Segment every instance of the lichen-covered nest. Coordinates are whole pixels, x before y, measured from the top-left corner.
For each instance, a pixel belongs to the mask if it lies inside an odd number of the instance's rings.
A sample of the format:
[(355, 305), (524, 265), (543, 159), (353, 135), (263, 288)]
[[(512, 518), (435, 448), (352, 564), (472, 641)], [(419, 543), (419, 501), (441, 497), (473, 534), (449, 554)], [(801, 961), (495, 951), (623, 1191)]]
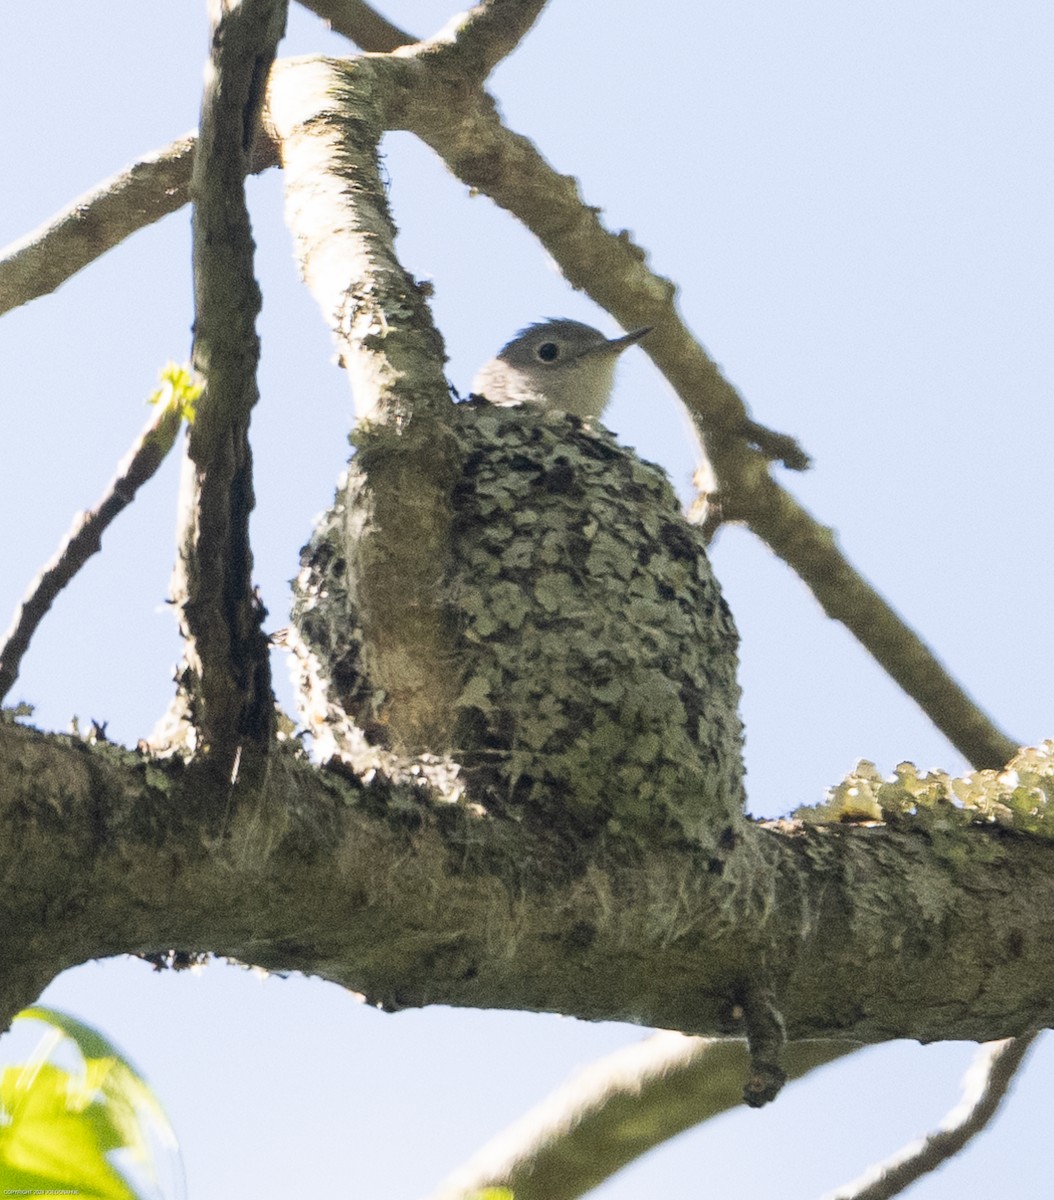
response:
[(371, 652), (356, 611), (360, 582), (352, 577), (355, 540), (369, 535), (369, 486), (354, 459), (330, 509), (319, 521), (294, 585), (293, 623), (298, 633), (298, 679), (304, 717), (318, 738), (357, 769), (411, 770), (447, 780), (449, 793), (497, 812), (579, 836), (607, 830), (713, 839), (743, 804), (735, 626), (711, 571), (699, 531), (685, 520), (664, 473), (618, 445), (610, 433), (563, 414), (534, 408), (499, 408), (475, 402), (456, 406), (451, 420), (462, 454), (462, 471), (454, 491), (453, 547), (441, 589), (453, 630), (450, 662), (458, 677), (445, 745), (394, 747), (384, 715), (385, 696), (370, 679)]

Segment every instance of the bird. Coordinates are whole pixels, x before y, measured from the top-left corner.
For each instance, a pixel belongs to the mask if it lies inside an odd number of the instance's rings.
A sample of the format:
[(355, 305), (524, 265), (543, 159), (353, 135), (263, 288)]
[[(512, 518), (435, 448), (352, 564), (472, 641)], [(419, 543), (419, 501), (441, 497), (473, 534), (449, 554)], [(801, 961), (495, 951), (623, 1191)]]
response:
[(590, 325), (566, 318), (540, 321), (523, 329), (477, 372), (472, 384), (472, 393), (500, 406), (537, 404), (588, 419), (599, 418), (609, 403), (618, 356), (650, 332), (652, 327), (643, 327), (611, 339)]

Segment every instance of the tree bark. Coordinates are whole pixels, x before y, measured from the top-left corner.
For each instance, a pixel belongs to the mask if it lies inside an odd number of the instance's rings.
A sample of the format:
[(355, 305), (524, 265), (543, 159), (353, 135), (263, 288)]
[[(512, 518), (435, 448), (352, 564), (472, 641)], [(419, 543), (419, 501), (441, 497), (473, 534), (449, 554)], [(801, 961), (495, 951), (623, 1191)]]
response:
[(1054, 1012), (1054, 847), (1046, 840), (991, 827), (743, 825), (723, 873), (690, 845), (650, 851), (606, 838), (557, 856), (551, 843), (519, 822), (432, 800), (421, 785), (348, 779), (342, 772), (316, 769), (291, 751), (273, 754), (267, 782), (224, 815), (182, 764), (6, 723), (0, 726), (0, 870), (9, 882), (0, 901), (0, 1027), (62, 970), (92, 958), (128, 953), (211, 952), (276, 971), (299, 971), (340, 983), (387, 1010), (432, 1004), (555, 1012), (718, 1036), (745, 1036), (743, 1002), (759, 986), (769, 988), (792, 1039), (998, 1039), (1051, 1023)]

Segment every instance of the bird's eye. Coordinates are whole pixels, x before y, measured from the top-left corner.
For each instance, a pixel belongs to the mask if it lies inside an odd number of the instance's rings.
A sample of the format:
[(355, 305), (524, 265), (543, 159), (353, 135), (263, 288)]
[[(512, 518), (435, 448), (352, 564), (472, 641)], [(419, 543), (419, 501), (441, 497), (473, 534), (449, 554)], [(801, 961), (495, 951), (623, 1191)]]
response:
[(556, 360), (559, 355), (559, 346), (554, 342), (548, 341), (539, 345), (536, 351), (537, 357), (545, 362), (552, 362)]

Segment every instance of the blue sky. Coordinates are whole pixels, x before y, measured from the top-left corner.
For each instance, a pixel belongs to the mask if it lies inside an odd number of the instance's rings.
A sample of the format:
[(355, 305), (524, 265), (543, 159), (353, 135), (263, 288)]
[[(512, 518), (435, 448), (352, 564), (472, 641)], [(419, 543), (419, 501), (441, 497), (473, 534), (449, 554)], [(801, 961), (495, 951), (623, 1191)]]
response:
[[(1051, 11), (1041, 3), (674, 3), (655, 11), (627, 1), (556, 0), (493, 82), (509, 123), (580, 184), (612, 229), (628, 228), (678, 287), (685, 317), (764, 423), (799, 437), (816, 465), (787, 483), (1005, 729), (1024, 743), (1054, 735), (1049, 539), (1053, 285)], [(101, 1027), (138, 1062), (166, 1104), (183, 1145), (191, 1196), (203, 1200), (244, 1193), (421, 1196), (481, 1142), (583, 1064), (644, 1031), (541, 1015), (432, 1010), (384, 1017), (320, 981), (267, 979), (219, 964), (196, 976), (155, 975), (139, 962), (115, 961), (66, 972), (43, 999)], [(189, 213), (182, 211), (136, 236), (58, 291), (0, 320), (5, 396), (0, 491), (5, 517), (0, 612), (10, 611), (77, 511), (95, 500), (142, 422), (159, 367), (190, 352)], [(7, 31), (0, 53), (0, 122), (5, 150), (0, 242), (17, 238), (98, 180), (195, 125), (207, 28), (197, 6), (65, 5), (50, 0)], [(962, 759), (780, 563), (744, 529), (722, 532), (713, 559), (740, 628), (751, 810), (769, 816), (815, 800), (859, 758), (961, 769)], [(816, 1197), (931, 1127), (954, 1102), (971, 1046), (896, 1044), (867, 1051), (790, 1090), (768, 1111), (732, 1114), (654, 1154), (595, 1193), (604, 1200), (737, 1189), (760, 1200)], [(127, 743), (147, 732), (168, 701), (178, 644), (165, 600), (172, 561), (176, 467), (174, 456), (57, 605), (26, 660), (17, 691), (50, 729), (94, 717)], [(298, 552), (343, 463), (352, 404), (322, 321), (297, 280), (281, 215), (281, 178), (275, 172), (249, 183), (264, 302), (262, 400), (253, 422), (259, 501), (254, 523), (258, 578), (275, 627), (282, 625)], [(384, 143), (405, 266), (435, 285), (434, 308), (458, 386), (519, 327), (542, 316), (573, 316), (615, 331), (612, 320), (567, 286), (531, 236), (483, 197), (471, 198), (427, 149), (398, 134)], [(925, 1200), (972, 1194), (1033, 1198), (1046, 1171), (1035, 1150), (1051, 1100), (1050, 1048), (1044, 1040), (994, 1129), (960, 1159), (911, 1193)], [(640, 350), (624, 357), (610, 426), (687, 488), (693, 445), (670, 391)], [(283, 53), (346, 52), (314, 18), (295, 9)], [(437, 29), (453, 11), (441, 3), (406, 1), (384, 11), (420, 34)]]

